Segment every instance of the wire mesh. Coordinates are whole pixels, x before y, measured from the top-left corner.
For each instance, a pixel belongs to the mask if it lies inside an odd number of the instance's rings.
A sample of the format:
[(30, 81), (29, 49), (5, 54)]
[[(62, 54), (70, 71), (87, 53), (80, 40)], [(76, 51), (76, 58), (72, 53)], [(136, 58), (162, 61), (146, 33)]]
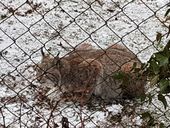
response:
[[(1, 90), (0, 99), (0, 126), (6, 128), (22, 127), (25, 128), (44, 128), (42, 127), (52, 128), (63, 127), (61, 128), (79, 127), (83, 128), (88, 127), (105, 127), (109, 128), (116, 127), (146, 127), (146, 122), (142, 119), (140, 115), (142, 111), (147, 111), (150, 109), (157, 112), (158, 125), (165, 122), (167, 126), (170, 125), (169, 109), (165, 111), (161, 109), (161, 104), (152, 101), (151, 105), (142, 105), (138, 102), (131, 100), (144, 93), (146, 81), (146, 76), (140, 74), (140, 71), (134, 73), (134, 68), (138, 68), (149, 59), (152, 54), (160, 49), (157, 45), (155, 34), (159, 32), (163, 33), (163, 40), (159, 45), (164, 46), (167, 38), (165, 38), (168, 33), (169, 21), (169, 17), (163, 17), (170, 4), (168, 0), (164, 2), (145, 0), (68, 0), (40, 1), (22, 0), (6, 1), (2, 0), (0, 3), (1, 12), (0, 13), (0, 68), (1, 66), (0, 79)], [(123, 81), (118, 79), (123, 76)]]

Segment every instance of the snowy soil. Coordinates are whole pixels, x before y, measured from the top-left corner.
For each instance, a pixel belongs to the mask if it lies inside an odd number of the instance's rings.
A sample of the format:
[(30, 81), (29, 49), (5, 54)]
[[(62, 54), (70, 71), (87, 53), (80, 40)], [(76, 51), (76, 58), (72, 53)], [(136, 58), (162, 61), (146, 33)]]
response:
[[(87, 41), (97, 48), (105, 48), (114, 44), (117, 43), (124, 45), (137, 55), (138, 58), (143, 62), (147, 62), (147, 61), (153, 53), (157, 51), (155, 36), (157, 32), (161, 32), (162, 34), (166, 34), (168, 30), (167, 26), (169, 21), (164, 22), (165, 20), (164, 14), (168, 8), (167, 8), (166, 4), (170, 3), (170, 0), (95, 0), (42, 0), (35, 0), (29, 4), (24, 0), (0, 0), (0, 77), (0, 127), (4, 126), (11, 128), (26, 127), (31, 128), (42, 128), (47, 127), (48, 120), (51, 127), (62, 127), (62, 118), (66, 117), (70, 123), (69, 127), (82, 127), (83, 125), (87, 128), (104, 127), (115, 127), (119, 128), (128, 126), (129, 127), (139, 127), (143, 125), (142, 119), (140, 117), (137, 113), (141, 110), (145, 111), (146, 110), (156, 111), (160, 116), (158, 119), (167, 125), (170, 125), (170, 111), (163, 109), (162, 104), (155, 100), (153, 105), (146, 105), (134, 109), (129, 112), (125, 113), (125, 106), (117, 104), (106, 106), (102, 109), (90, 110), (85, 107), (70, 103), (62, 103), (58, 105), (54, 111), (52, 116), (50, 117), (52, 110), (47, 103), (37, 103), (36, 95), (39, 90), (36, 87), (42, 86), (35, 80), (35, 72), (31, 66), (41, 61), (40, 48), (44, 46), (47, 52), (49, 52), (55, 56), (60, 52), (62, 57), (79, 44)], [(161, 45), (164, 46), (167, 39), (163, 38)], [(61, 44), (69, 50), (67, 51), (58, 45)], [(165, 112), (166, 112), (166, 116), (161, 116)], [(153, 15), (155, 11), (157, 15)], [(130, 115), (127, 115), (132, 112), (134, 112)], [(32, 9), (34, 7), (36, 11)]]

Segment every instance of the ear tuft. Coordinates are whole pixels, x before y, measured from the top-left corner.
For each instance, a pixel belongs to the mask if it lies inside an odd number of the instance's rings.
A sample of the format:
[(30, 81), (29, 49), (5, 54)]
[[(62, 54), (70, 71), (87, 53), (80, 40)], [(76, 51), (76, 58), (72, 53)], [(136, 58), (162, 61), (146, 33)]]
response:
[(40, 48), (42, 56), (45, 56), (45, 54), (43, 50), (43, 47), (41, 47), (41, 50)]

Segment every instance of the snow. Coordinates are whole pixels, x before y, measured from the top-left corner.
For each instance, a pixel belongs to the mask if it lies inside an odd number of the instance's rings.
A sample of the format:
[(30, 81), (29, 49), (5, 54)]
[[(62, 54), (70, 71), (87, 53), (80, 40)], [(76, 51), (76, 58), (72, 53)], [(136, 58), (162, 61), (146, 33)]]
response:
[[(158, 31), (164, 34), (169, 30), (164, 26), (169, 24), (167, 23), (162, 24), (161, 22), (165, 21), (164, 15), (167, 9), (166, 4), (170, 3), (169, 0), (104, 0), (61, 0), (59, 3), (59, 0), (34, 0), (31, 6), (24, 0), (1, 0), (0, 5), (0, 33), (0, 54), (3, 54), (0, 57), (0, 97), (1, 103), (0, 126), (3, 125), (3, 114), (5, 117), (5, 125), (12, 128), (23, 127), (46, 127), (46, 121), (49, 117), (51, 110), (48, 106), (48, 103), (42, 103), (42, 105), (37, 105), (36, 95), (39, 90), (36, 88), (41, 86), (35, 79), (35, 72), (31, 66), (41, 61), (41, 57), (40, 48), (45, 46), (46, 50), (45, 52), (49, 52), (55, 56), (60, 52), (62, 57), (68, 52), (61, 48), (58, 44), (62, 43), (66, 47), (70, 50), (75, 46), (83, 42), (90, 42), (95, 48), (105, 48), (115, 43), (119, 43), (124, 45), (137, 55), (142, 62), (147, 62), (152, 54), (157, 51), (155, 36)], [(91, 128), (98, 126), (105, 127), (105, 126), (109, 127), (113, 125), (120, 128), (121, 126), (113, 121), (108, 121), (112, 117), (120, 114), (122, 116), (121, 123), (130, 126), (134, 124), (137, 126), (142, 126), (142, 119), (137, 114), (131, 119), (126, 115), (122, 115), (124, 106), (117, 104), (108, 105), (104, 109), (106, 110), (90, 110), (84, 107), (82, 108), (78, 105), (74, 105), (70, 103), (61, 103), (54, 112), (50, 124), (57, 123), (61, 128), (61, 120), (63, 116), (67, 117), (70, 123), (70, 127), (80, 127), (82, 124), (79, 119), (82, 118), (86, 127)], [(170, 115), (168, 110), (164, 110), (161, 103), (155, 100), (152, 105), (146, 104), (139, 109), (154, 111), (156, 107), (167, 112), (167, 116), (159, 119), (169, 125), (169, 123), (164, 121), (170, 119)], [(14, 16), (5, 7), (17, 9)], [(26, 12), (30, 11), (33, 5), (37, 5), (36, 10), (26, 14)], [(23, 96), (22, 102), (17, 98), (17, 95)], [(169, 39), (163, 38), (162, 45), (163, 44)], [(8, 18), (2, 18), (5, 14)], [(9, 100), (14, 97), (14, 101)], [(160, 110), (156, 109), (159, 114)], [(18, 119), (20, 115), (22, 119)], [(57, 36), (59, 31), (60, 36)], [(156, 11), (156, 17), (154, 14)]]

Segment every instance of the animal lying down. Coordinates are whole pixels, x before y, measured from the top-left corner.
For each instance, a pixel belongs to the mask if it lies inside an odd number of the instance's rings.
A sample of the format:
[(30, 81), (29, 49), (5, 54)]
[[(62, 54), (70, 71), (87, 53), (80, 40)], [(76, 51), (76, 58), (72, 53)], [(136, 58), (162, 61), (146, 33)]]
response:
[[(94, 49), (90, 44), (84, 43), (78, 47), (67, 56), (60, 58), (57, 56), (52, 58), (49, 54), (45, 55), (42, 51), (42, 60), (38, 65), (36, 69), (36, 75), (38, 80), (42, 83), (50, 80), (55, 86), (51, 88), (57, 88), (61, 91), (63, 96), (67, 95), (68, 97), (71, 96), (82, 98), (86, 101), (90, 99), (92, 95), (102, 98), (106, 102), (110, 102), (114, 100), (125, 98), (134, 98), (143, 95), (145, 92), (146, 76), (140, 73), (141, 63), (134, 54), (125, 47), (121, 45), (116, 44), (104, 50), (100, 49)], [(134, 71), (134, 65), (136, 65), (135, 68), (139, 69), (139, 73)]]

